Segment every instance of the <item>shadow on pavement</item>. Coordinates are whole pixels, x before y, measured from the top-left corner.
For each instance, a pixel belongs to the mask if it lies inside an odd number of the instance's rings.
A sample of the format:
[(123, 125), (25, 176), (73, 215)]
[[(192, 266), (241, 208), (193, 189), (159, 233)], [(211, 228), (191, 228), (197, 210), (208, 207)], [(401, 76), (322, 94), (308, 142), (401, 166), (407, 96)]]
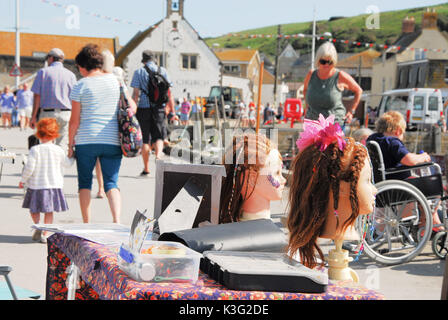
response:
[(430, 264), (424, 263), (411, 263), (400, 265), (395, 266), (390, 269), (394, 270), (399, 271), (404, 271), (409, 274), (421, 276), (443, 276), (444, 272), (445, 261), (436, 259), (437, 260)]
[(20, 244), (33, 244), (37, 242), (32, 241), (31, 234), (29, 236), (25, 236), (5, 235), (0, 235), (0, 243)]
[(410, 275), (425, 276), (443, 276), (445, 261), (439, 259), (431, 252), (424, 252), (409, 262), (403, 264), (395, 265), (384, 265), (380, 263), (376, 262), (372, 260), (366, 255), (362, 255), (357, 262), (351, 262), (349, 266), (355, 270), (362, 270), (369, 267), (374, 266), (380, 269), (387, 269), (397, 271), (403, 271)]
[(0, 193), (0, 198), (8, 198), (19, 199), (23, 199), (24, 195), (23, 191), (21, 191), (17, 193)]

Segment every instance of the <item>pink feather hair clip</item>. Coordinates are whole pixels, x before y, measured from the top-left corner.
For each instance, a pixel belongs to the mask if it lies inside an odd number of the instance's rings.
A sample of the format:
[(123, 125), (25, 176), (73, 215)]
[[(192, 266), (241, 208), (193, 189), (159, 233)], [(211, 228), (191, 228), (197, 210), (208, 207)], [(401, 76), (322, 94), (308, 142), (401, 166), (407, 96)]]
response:
[(345, 135), (340, 126), (339, 123), (334, 123), (335, 115), (330, 115), (327, 119), (320, 113), (318, 121), (304, 119), (304, 129), (296, 143), (297, 147), (301, 151), (311, 145), (316, 145), (321, 151), (325, 151), (328, 146), (336, 141), (340, 150), (343, 151), (346, 145)]

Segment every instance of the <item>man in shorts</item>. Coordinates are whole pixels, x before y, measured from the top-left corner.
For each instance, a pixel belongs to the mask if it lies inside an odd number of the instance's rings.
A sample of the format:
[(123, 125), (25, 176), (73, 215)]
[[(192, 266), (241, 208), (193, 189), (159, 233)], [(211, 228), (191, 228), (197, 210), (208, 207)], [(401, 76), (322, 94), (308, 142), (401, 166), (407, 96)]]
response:
[[(163, 155), (163, 148), (167, 133), (165, 121), (166, 115), (169, 114), (170, 121), (175, 119), (174, 100), (169, 89), (168, 94), (169, 100), (165, 106), (160, 107), (152, 106), (146, 93), (148, 88), (149, 75), (144, 66), (135, 71), (131, 83), (131, 87), (134, 88), (133, 95), (134, 101), (138, 102), (138, 107), (136, 115), (142, 130), (143, 140), (142, 156), (144, 168), (140, 175), (142, 177), (149, 177), (149, 159), (151, 148), (155, 148), (155, 153), (156, 159), (161, 159)], [(158, 72), (172, 85), (172, 83), (169, 79), (166, 69), (162, 67), (158, 67), (155, 61), (155, 57), (153, 52), (149, 50), (145, 50), (142, 54), (142, 63), (146, 65), (151, 71)]]

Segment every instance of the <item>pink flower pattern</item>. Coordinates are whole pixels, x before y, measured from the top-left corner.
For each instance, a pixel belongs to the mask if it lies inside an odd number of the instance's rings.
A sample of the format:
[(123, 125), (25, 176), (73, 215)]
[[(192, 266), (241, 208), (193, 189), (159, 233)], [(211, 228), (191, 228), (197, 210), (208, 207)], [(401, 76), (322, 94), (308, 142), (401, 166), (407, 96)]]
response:
[(318, 121), (305, 119), (304, 124), (304, 129), (296, 143), (299, 150), (302, 151), (311, 145), (315, 145), (319, 147), (320, 151), (325, 151), (328, 146), (336, 141), (340, 150), (343, 151), (346, 145), (345, 136), (339, 124), (340, 123), (334, 123), (335, 115), (330, 115), (327, 119), (320, 113)]

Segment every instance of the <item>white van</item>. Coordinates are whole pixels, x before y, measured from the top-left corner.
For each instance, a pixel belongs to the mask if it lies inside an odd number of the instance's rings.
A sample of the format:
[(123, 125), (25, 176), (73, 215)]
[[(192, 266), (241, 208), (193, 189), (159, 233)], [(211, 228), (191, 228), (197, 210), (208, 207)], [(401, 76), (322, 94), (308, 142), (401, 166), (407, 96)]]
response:
[(428, 88), (414, 88), (410, 89), (397, 89), (384, 92), (378, 109), (378, 118), (384, 113), (390, 111), (397, 111), (403, 114), (409, 130), (423, 129), (427, 129), (438, 121), (443, 110), (442, 95), (440, 89)]

